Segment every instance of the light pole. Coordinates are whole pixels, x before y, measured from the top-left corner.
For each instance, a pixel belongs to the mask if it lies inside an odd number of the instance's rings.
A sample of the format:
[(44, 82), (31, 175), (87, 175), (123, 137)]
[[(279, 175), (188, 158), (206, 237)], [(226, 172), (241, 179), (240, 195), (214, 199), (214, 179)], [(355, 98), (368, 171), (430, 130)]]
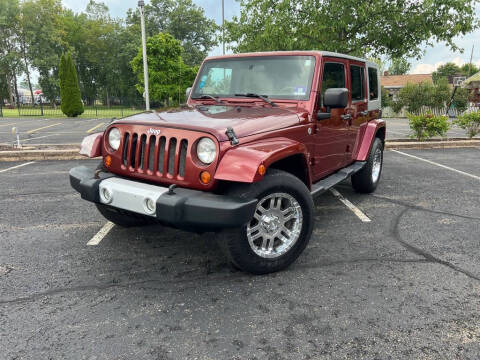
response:
[(146, 43), (145, 25), (144, 14), (144, 8), (145, 4), (143, 0), (138, 0), (138, 4), (141, 20), (142, 42), (143, 58), (144, 76), (145, 92), (144, 94), (146, 106), (146, 111), (150, 111), (149, 91), (148, 70), (147, 58)]
[(223, 50), (223, 55), (225, 55), (225, 48), (224, 27), (225, 23), (224, 6), (224, 0), (222, 0), (222, 32)]

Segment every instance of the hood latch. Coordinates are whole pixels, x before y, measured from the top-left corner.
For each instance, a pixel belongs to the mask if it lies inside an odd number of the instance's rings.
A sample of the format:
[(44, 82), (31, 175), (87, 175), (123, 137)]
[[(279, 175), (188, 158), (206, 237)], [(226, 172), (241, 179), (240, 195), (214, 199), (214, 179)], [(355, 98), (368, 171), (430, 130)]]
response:
[(239, 141), (232, 127), (228, 127), (225, 133), (233, 146), (238, 145)]

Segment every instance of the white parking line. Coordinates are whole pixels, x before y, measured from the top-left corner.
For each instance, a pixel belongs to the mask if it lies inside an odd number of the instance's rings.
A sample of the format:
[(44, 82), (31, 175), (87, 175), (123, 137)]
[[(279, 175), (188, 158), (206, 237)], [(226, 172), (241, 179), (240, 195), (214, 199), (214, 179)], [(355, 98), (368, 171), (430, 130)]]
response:
[(336, 189), (330, 188), (330, 192), (336, 197), (349, 209), (363, 222), (371, 222), (371, 219), (367, 216), (358, 208), (347, 199), (343, 197), (343, 195), (339, 193)]
[(8, 168), (1, 170), (0, 169), (0, 173), (6, 172), (10, 170), (16, 169), (21, 167), (35, 163), (35, 161), (31, 161), (33, 162), (29, 162), (18, 165)]
[(473, 178), (480, 181), (480, 177), (475, 175), (471, 174), (452, 168), (432, 161), (422, 158), (406, 153), (396, 150), (391, 150), (394, 152), (408, 157), (434, 165), (445, 169), (451, 171)]
[(58, 136), (58, 134), (50, 134), (52, 135), (47, 135), (43, 136), (30, 138), (22, 139), (21, 138), (21, 142), (22, 142), (38, 139), (54, 136)]
[(95, 236), (87, 242), (88, 247), (89, 246), (95, 246), (99, 244), (102, 240), (110, 231), (114, 226), (114, 224), (113, 223), (109, 221), (101, 228)]
[(30, 134), (36, 132), (40, 130), (47, 129), (45, 128), (49, 128), (63, 124), (61, 123), (56, 123), (51, 125), (50, 125), (34, 129), (28, 131), (25, 133)]
[(97, 125), (88, 130), (87, 129), (87, 133), (91, 133), (92, 132), (98, 128), (104, 125), (106, 123), (102, 122)]
[(0, 127), (14, 125), (17, 123), (9, 123), (7, 124), (0, 124)]

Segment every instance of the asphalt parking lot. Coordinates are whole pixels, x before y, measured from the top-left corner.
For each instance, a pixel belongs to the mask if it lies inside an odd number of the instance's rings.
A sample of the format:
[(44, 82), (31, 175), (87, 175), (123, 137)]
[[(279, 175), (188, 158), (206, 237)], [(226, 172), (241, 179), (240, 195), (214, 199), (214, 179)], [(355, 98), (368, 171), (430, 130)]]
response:
[[(14, 142), (14, 138), (11, 133), (12, 127), (16, 127), (19, 131), (21, 142), (24, 146), (39, 144), (80, 144), (83, 138), (88, 135), (97, 132), (103, 131), (112, 119), (44, 119), (31, 117), (18, 119), (12, 118), (0, 118), (0, 144), (10, 144)], [(388, 128), (387, 135), (387, 139), (408, 139), (411, 133), (409, 128), (408, 119), (386, 119)], [(453, 125), (448, 133), (448, 137), (466, 137), (464, 130)]]
[(361, 210), (372, 222), (363, 222), (330, 192), (316, 201), (316, 224), (312, 240), (301, 258), (286, 271), (266, 276), (253, 276), (230, 269), (211, 234), (197, 235), (160, 227), (125, 229), (114, 227), (96, 247), (86, 245), (105, 224), (92, 205), (83, 201), (69, 186), (67, 170), (80, 163), (95, 167), (96, 161), (72, 161), (38, 162), (10, 169), (23, 163), (0, 163), (0, 358), (9, 359), (303, 359), (480, 359), (480, 186), (479, 149), (387, 151), (381, 184), (374, 195), (355, 194), (346, 182), (335, 189)]

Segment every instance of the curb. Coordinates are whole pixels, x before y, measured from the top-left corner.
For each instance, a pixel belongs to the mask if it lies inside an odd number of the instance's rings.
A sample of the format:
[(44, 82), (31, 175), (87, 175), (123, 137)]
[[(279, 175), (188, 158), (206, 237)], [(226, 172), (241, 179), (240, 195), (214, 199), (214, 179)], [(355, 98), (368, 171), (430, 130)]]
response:
[[(45, 144), (29, 147), (22, 150), (6, 150), (0, 143), (0, 161), (6, 162), (21, 161), (61, 160), (88, 160), (89, 158), (79, 154), (79, 145), (74, 144), (52, 145)], [(399, 140), (387, 140), (385, 144), (385, 149), (390, 150), (413, 149), (436, 149), (459, 148), (480, 148), (480, 139), (467, 140), (463, 139), (455, 139), (419, 142), (410, 140), (401, 139)]]
[(86, 157), (79, 154), (79, 149), (75, 148), (76, 149), (50, 150), (32, 150), (0, 151), (0, 161), (26, 161), (49, 160), (76, 160), (87, 159)]
[(471, 148), (475, 147), (480, 148), (480, 139), (470, 140), (451, 139), (453, 140), (437, 141), (429, 141), (425, 142), (411, 141), (399, 141), (395, 140), (391, 141), (386, 141), (385, 148), (388, 150), (415, 149), (436, 149), (459, 148)]

